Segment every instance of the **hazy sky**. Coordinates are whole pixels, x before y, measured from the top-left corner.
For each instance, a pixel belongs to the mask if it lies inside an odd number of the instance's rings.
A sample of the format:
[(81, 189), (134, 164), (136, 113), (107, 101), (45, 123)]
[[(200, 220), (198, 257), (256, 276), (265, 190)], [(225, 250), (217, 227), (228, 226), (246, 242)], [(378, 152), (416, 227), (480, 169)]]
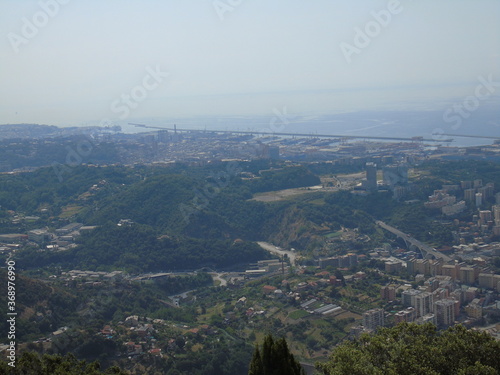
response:
[[(474, 94), (480, 77), (500, 81), (500, 0), (370, 0), (40, 0), (0, 0), (0, 123), (39, 123), (59, 125), (76, 125), (105, 118), (131, 121), (135, 118), (210, 115), (265, 115), (285, 106), (293, 113), (314, 114), (379, 108), (388, 109), (445, 107)], [(481, 103), (499, 99), (500, 82)]]

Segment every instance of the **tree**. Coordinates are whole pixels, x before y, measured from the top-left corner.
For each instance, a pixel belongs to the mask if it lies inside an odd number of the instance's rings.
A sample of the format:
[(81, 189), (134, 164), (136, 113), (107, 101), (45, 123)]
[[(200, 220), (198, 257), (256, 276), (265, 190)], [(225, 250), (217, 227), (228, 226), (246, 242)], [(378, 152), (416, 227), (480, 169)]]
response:
[(420, 325), (403, 323), (395, 327), (389, 328), (383, 328), (374, 335), (363, 335), (359, 340), (348, 342), (335, 348), (328, 362), (315, 365), (324, 375), (339, 375), (343, 374), (360, 375), (379, 375), (417, 374), (426, 375), (478, 374), (483, 375), (496, 374), (500, 372), (500, 359), (497, 355), (500, 351), (500, 343), (486, 333), (469, 330), (462, 326), (451, 327), (444, 331), (438, 331), (434, 325), (430, 324)]
[(341, 271), (337, 269), (338, 270), (335, 270), (334, 276), (339, 280), (342, 282), (342, 286), (344, 286), (345, 288), (346, 284), (345, 279)]
[(264, 340), (261, 350), (257, 344), (251, 361), (248, 374), (251, 375), (306, 375), (300, 364), (289, 350), (286, 340), (283, 338), (276, 340), (271, 335), (267, 335)]
[(260, 354), (259, 346), (257, 345), (256, 345), (252, 360), (251, 360), (248, 374), (251, 375), (257, 375), (264, 374), (264, 370), (262, 358)]
[(65, 356), (45, 354), (42, 356), (29, 352), (24, 352), (18, 359), (14, 368), (10, 367), (5, 361), (0, 361), (0, 374), (19, 375), (24, 374), (29, 375), (33, 374), (40, 375), (98, 375), (102, 374), (127, 375), (126, 372), (115, 366), (108, 368), (104, 373), (100, 369), (100, 365), (97, 361), (88, 364), (84, 361), (79, 360), (71, 354)]

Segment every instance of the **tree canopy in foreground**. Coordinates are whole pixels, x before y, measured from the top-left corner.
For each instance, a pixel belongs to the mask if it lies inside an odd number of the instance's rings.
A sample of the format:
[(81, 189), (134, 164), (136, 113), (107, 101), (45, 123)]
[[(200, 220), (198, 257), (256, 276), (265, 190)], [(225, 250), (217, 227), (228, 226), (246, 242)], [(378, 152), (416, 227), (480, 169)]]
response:
[(15, 367), (11, 367), (5, 362), (0, 360), (0, 375), (6, 374), (11, 375), (23, 374), (24, 375), (105, 375), (127, 375), (128, 373), (123, 371), (117, 367), (112, 367), (101, 373), (100, 364), (97, 362), (88, 363), (79, 360), (71, 354), (65, 356), (44, 354), (42, 357), (35, 353), (25, 352), (16, 360)]
[(433, 324), (420, 325), (403, 323), (395, 327), (381, 329), (374, 335), (364, 335), (358, 340), (346, 343), (336, 348), (331, 355), (329, 362), (317, 364), (317, 368), (325, 375), (338, 375), (342, 374), (359, 375), (402, 375), (406, 374), (419, 375), (489, 375), (500, 374), (500, 343), (486, 333), (469, 330), (460, 325), (439, 332)]

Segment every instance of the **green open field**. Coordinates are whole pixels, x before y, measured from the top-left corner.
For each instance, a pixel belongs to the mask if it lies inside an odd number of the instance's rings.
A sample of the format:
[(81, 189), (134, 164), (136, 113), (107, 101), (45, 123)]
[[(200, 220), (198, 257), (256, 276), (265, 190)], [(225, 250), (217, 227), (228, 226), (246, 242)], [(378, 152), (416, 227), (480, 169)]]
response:
[(61, 218), (69, 218), (77, 214), (83, 207), (79, 206), (67, 206), (62, 209), (62, 213), (58, 216)]
[(310, 315), (309, 313), (303, 310), (296, 310), (288, 314), (288, 318), (296, 320)]

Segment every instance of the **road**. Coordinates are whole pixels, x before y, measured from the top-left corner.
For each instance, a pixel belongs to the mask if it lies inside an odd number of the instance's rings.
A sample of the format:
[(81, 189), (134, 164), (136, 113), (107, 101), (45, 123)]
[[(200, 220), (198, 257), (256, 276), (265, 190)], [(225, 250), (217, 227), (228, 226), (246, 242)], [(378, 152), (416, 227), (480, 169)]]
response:
[(212, 279), (220, 281), (220, 286), (222, 287), (227, 286), (227, 280), (222, 278), (222, 276), (225, 274), (221, 273), (211, 272), (209, 274), (214, 278)]
[(273, 245), (267, 242), (265, 242), (259, 241), (261, 242), (257, 242), (263, 249), (277, 255), (282, 256), (287, 255), (289, 259), (292, 266), (296, 266), (296, 255), (294, 252), (280, 249), (278, 249)]
[(411, 237), (407, 234), (381, 221), (376, 220), (376, 224), (399, 237), (404, 238), (405, 242), (409, 242), (410, 244), (414, 245), (428, 254), (432, 255), (436, 258), (440, 258), (446, 261), (451, 261), (450, 257), (437, 251), (433, 248)]

